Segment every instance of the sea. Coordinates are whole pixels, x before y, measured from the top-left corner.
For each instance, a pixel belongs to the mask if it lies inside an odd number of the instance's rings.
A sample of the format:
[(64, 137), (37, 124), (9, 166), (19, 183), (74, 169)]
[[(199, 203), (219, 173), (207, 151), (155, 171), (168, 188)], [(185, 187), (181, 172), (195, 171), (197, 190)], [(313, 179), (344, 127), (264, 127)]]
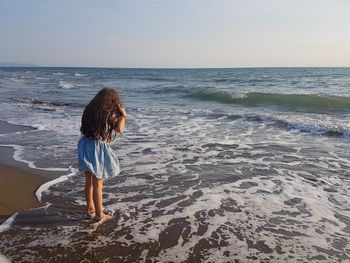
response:
[[(35, 194), (43, 207), (19, 212), (10, 218), (0, 234), (0, 253), (15, 262), (350, 262), (350, 68), (248, 68), (202, 69), (157, 69), (33, 67), (29, 68), (0, 68), (0, 119), (11, 124), (31, 126), (35, 129), (0, 136), (0, 145), (14, 148), (14, 158), (35, 169), (61, 171), (62, 175), (39, 187)], [(110, 144), (119, 158), (121, 169), (120, 176), (105, 180), (103, 194), (105, 208), (117, 211), (123, 218), (117, 217), (99, 226), (88, 224), (85, 219), (84, 176), (78, 174), (76, 146), (80, 133), (81, 116), (86, 104), (104, 87), (111, 87), (118, 91), (127, 111), (126, 131)]]

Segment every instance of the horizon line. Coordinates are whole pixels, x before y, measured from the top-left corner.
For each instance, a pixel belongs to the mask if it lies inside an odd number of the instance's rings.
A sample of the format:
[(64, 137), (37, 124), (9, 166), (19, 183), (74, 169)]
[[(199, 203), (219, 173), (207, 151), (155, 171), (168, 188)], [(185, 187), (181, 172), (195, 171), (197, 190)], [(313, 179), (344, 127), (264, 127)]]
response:
[(234, 69), (263, 68), (350, 68), (350, 66), (240, 66), (234, 67), (236, 66), (230, 67), (123, 67), (115, 66), (117, 67), (103, 66), (53, 66), (39, 65), (31, 64), (27, 66), (23, 63), (24, 65), (18, 64), (20, 65), (14, 65), (4, 66), (0, 65), (0, 68), (80, 68), (113, 69)]

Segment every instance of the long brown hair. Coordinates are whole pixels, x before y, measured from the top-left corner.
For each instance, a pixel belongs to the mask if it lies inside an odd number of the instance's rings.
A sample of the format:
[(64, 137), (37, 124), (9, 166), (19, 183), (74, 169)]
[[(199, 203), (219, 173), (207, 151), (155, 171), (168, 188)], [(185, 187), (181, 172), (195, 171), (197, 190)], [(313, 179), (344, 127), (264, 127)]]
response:
[(110, 142), (114, 139), (118, 131), (118, 122), (120, 119), (121, 114), (118, 105), (122, 105), (122, 103), (117, 92), (111, 88), (104, 88), (97, 93), (97, 94), (88, 104), (85, 108), (82, 117), (82, 121), (80, 130), (83, 135), (88, 138), (97, 139)]

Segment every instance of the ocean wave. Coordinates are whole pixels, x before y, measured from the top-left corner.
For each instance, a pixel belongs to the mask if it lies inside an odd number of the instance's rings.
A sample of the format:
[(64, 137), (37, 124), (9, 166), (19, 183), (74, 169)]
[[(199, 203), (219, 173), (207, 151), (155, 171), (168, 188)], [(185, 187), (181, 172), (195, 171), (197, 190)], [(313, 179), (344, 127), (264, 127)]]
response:
[[(313, 115), (308, 117), (296, 116), (281, 116), (262, 114), (233, 114), (229, 113), (207, 112), (207, 113), (204, 112), (196, 115), (197, 116), (205, 117), (207, 119), (219, 119), (229, 121), (237, 121), (249, 122), (262, 123), (268, 126), (274, 127), (283, 130), (294, 131), (304, 133), (309, 133), (315, 135), (330, 137), (341, 138), (350, 138), (350, 127), (344, 122), (327, 119), (322, 120), (320, 116), (312, 114)], [(321, 116), (324, 118), (326, 116)]]
[(67, 74), (68, 73), (56, 72), (52, 74), (55, 75), (62, 76)]
[(60, 87), (66, 89), (70, 89), (76, 87), (76, 86), (75, 84), (63, 81), (59, 81), (58, 87)]
[(88, 75), (85, 74), (75, 73), (74, 76), (79, 77), (84, 77)]
[(8, 78), (10, 81), (22, 84), (25, 84), (26, 82), (26, 81), (25, 77), (15, 77), (17, 76)]
[(36, 104), (40, 105), (57, 106), (62, 106), (79, 107), (83, 107), (86, 105), (83, 103), (75, 102), (71, 102), (53, 101), (47, 101), (39, 99), (35, 97), (31, 99), (30, 103), (34, 105)]
[(238, 78), (217, 78), (212, 80), (215, 82), (220, 83), (230, 83), (239, 82), (243, 80), (239, 78)]
[(40, 99), (36, 97), (34, 97), (29, 100), (27, 99), (16, 98), (12, 98), (11, 101), (16, 102), (27, 104), (36, 105), (57, 106), (56, 107), (64, 106), (75, 107), (85, 107), (86, 104), (78, 102), (71, 102), (53, 101), (48, 101)]
[(279, 128), (288, 130), (292, 130), (319, 135), (330, 137), (335, 137), (339, 138), (342, 137), (346, 137), (346, 138), (350, 137), (350, 131), (345, 128), (332, 126), (333, 125), (327, 125), (315, 122), (313, 124), (301, 121), (299, 122), (290, 121), (283, 119), (277, 118), (272, 116), (260, 115), (247, 115), (242, 117), (247, 121), (260, 122)]
[(159, 77), (145, 77), (142, 79), (152, 81), (166, 81), (170, 79)]
[(147, 92), (153, 93), (156, 94), (176, 94), (180, 93), (183, 94), (187, 94), (190, 92), (190, 88), (187, 87), (182, 85), (174, 85), (172, 86), (164, 86), (160, 88), (159, 87), (155, 87), (147, 90)]
[(329, 95), (303, 94), (282, 94), (272, 93), (250, 92), (241, 97), (236, 97), (231, 93), (227, 91), (214, 91), (210, 92), (201, 90), (202, 91), (197, 91), (185, 96), (193, 99), (207, 101), (213, 101), (225, 104), (234, 104), (250, 106), (261, 106), (265, 105), (270, 106), (275, 106), (286, 107), (301, 110), (318, 110), (322, 111), (350, 110), (350, 97), (346, 97)]

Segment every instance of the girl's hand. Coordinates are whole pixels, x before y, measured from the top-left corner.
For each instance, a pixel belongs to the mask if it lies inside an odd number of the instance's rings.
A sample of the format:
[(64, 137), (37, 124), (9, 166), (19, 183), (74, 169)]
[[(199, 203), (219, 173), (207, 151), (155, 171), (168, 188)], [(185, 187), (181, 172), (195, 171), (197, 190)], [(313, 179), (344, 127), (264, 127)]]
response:
[(118, 133), (122, 133), (125, 127), (126, 116), (126, 112), (124, 107), (120, 104), (118, 104), (118, 107), (120, 115), (123, 118), (118, 118), (116, 130)]
[(118, 104), (118, 108), (121, 115), (122, 116), (126, 119), (126, 112), (124, 107), (122, 106), (124, 105)]

